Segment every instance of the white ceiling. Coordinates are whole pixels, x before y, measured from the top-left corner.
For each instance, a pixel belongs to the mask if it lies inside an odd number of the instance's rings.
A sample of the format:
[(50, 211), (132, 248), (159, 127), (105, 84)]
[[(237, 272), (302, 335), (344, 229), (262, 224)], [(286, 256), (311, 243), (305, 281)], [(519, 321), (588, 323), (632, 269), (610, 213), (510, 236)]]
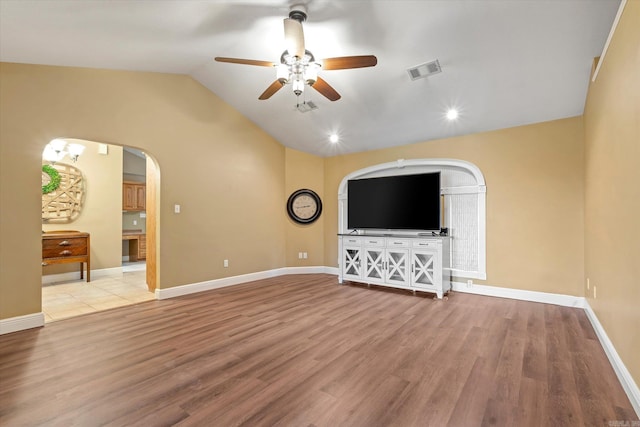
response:
[[(277, 0), (180, 1), (120, 0), (0, 0), (0, 61), (189, 74), (286, 146), (323, 156), (356, 152), (580, 115), (583, 109), (593, 57), (600, 55), (619, 6), (620, 0), (448, 0), (438, 1), (364, 0), (360, 1), (318, 0), (297, 1)], [(309, 17), (304, 24), (306, 47), (318, 58), (370, 54), (378, 56), (378, 66), (371, 68), (325, 71), (319, 74), (342, 95), (342, 99), (332, 103), (309, 87), (304, 96), (318, 105), (320, 109), (302, 114), (295, 109), (296, 98), (288, 85), (265, 102), (257, 98), (275, 78), (275, 69), (214, 62), (215, 55), (278, 62), (283, 49), (283, 21), (292, 3), (306, 3)], [(439, 59), (443, 73), (411, 82), (407, 68), (435, 59)], [(450, 123), (443, 117), (449, 106), (460, 109), (460, 119)], [(328, 143), (328, 134), (335, 132), (341, 137), (339, 144)]]

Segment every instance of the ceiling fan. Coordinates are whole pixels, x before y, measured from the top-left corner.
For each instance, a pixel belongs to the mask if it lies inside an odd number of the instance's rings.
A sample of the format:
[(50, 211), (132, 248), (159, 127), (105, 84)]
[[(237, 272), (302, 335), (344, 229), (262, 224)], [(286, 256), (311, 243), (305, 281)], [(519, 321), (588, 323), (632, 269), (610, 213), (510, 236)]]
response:
[(310, 51), (305, 49), (304, 36), (302, 24), (307, 18), (306, 7), (302, 5), (293, 5), (290, 10), (289, 17), (284, 19), (284, 30), (286, 49), (281, 55), (280, 64), (268, 61), (222, 57), (216, 57), (215, 61), (230, 63), (268, 67), (275, 67), (277, 71), (277, 79), (259, 96), (258, 100), (266, 100), (287, 84), (291, 84), (295, 95), (299, 96), (303, 93), (305, 85), (309, 85), (332, 102), (341, 98), (340, 94), (317, 74), (321, 70), (337, 70), (370, 67), (377, 65), (377, 58), (373, 55), (350, 56), (326, 58), (318, 62)]

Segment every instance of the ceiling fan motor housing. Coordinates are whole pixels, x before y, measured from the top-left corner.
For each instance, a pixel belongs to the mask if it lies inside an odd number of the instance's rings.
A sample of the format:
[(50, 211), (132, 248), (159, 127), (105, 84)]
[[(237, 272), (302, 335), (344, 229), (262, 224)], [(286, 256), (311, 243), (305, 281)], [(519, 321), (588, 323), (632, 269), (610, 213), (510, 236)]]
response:
[(305, 6), (301, 4), (296, 4), (292, 6), (289, 14), (289, 18), (296, 20), (302, 23), (302, 22), (306, 21), (307, 17), (307, 11)]

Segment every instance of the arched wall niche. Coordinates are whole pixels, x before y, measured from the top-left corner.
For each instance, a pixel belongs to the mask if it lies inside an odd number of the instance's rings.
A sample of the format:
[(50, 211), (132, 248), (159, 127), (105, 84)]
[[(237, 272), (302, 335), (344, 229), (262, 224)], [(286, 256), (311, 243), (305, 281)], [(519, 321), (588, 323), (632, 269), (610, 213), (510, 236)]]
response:
[[(338, 209), (339, 233), (346, 234), (354, 231), (347, 228), (348, 202), (347, 181), (356, 179), (435, 172), (441, 172), (441, 193), (444, 199), (444, 227), (448, 227), (451, 238), (451, 274), (456, 277), (486, 280), (486, 186), (483, 174), (477, 166), (469, 162), (456, 159), (401, 159), (396, 161), (372, 166), (351, 173), (343, 178), (338, 189)], [(414, 235), (418, 232), (394, 231), (394, 234), (403, 234)], [(361, 234), (367, 232), (357, 230)]]

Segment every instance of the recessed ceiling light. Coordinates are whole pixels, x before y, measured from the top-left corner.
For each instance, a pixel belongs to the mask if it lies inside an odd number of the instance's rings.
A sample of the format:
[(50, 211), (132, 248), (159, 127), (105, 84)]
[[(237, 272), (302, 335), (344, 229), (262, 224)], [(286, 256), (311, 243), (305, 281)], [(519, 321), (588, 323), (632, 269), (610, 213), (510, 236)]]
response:
[(453, 108), (452, 108), (448, 110), (446, 114), (447, 119), (451, 121), (455, 120), (458, 118), (459, 114), (457, 110)]
[(329, 140), (330, 142), (335, 144), (336, 143), (339, 141), (339, 138), (337, 134), (332, 134), (329, 136)]

